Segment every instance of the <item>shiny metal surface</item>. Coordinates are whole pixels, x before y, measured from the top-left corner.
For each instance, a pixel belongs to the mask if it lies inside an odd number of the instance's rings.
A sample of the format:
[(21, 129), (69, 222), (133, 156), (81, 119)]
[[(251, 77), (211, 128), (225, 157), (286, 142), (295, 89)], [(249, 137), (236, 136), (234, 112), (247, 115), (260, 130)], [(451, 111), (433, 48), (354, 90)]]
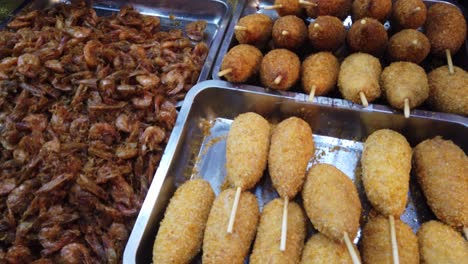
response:
[[(207, 21), (207, 26), (204, 40), (210, 49), (198, 79), (198, 82), (208, 79), (219, 48), (232, 15), (233, 7), (232, 3), (221, 0), (197, 0), (195, 5), (192, 1), (182, 0), (167, 0), (157, 1), (135, 0), (96, 0), (89, 1), (99, 16), (104, 16), (109, 15), (113, 12), (118, 12), (120, 8), (126, 5), (130, 5), (143, 14), (153, 16), (158, 16), (161, 21), (161, 27), (163, 30), (176, 29), (184, 29), (187, 24), (194, 21), (201, 20)], [(40, 9), (61, 2), (71, 2), (66, 0), (27, 0), (21, 5), (25, 8)], [(6, 25), (5, 21), (0, 21), (0, 29)], [(14, 12), (20, 12), (20, 9)]]
[[(468, 142), (466, 138), (468, 131), (468, 119), (460, 116), (416, 110), (410, 118), (406, 119), (401, 115), (397, 115), (388, 107), (375, 105), (365, 108), (344, 100), (318, 97), (316, 103), (309, 103), (305, 94), (272, 92), (261, 88), (247, 85), (235, 86), (226, 82), (213, 80), (203, 82), (197, 85), (189, 92), (181, 109), (174, 129), (162, 159), (128, 242), (124, 254), (124, 263), (149, 263), (155, 236), (166, 206), (176, 187), (192, 177), (201, 177), (208, 180), (218, 195), (225, 178), (225, 147), (227, 135), (233, 118), (242, 112), (253, 111), (262, 115), (272, 123), (276, 123), (290, 116), (299, 116), (308, 122), (313, 130), (316, 147), (315, 157), (310, 161), (310, 165), (319, 162), (331, 163), (346, 173), (357, 185), (365, 211), (361, 223), (365, 223), (370, 206), (365, 197), (360, 177), (360, 158), (364, 140), (369, 134), (378, 129), (385, 128), (393, 129), (405, 135), (412, 146), (425, 139), (439, 135), (452, 140), (468, 153)], [(400, 218), (416, 230), (424, 222), (434, 217), (428, 208), (414, 178), (412, 176), (409, 200), (405, 214)], [(266, 171), (260, 183), (251, 191), (258, 197), (260, 207), (277, 196)], [(309, 223), (309, 235), (315, 231)], [(202, 263), (199, 256), (192, 263)], [(295, 197), (299, 202), (301, 197)]]
[[(258, 7), (273, 5), (274, 0), (247, 0), (247, 1), (240, 15), (241, 16), (233, 16), (225, 35), (224, 43), (219, 50), (218, 56), (212, 71), (212, 79), (217, 80), (222, 80), (217, 75), (220, 69), (223, 58), (229, 49), (238, 44), (234, 34), (234, 27), (240, 18), (247, 15), (255, 13), (259, 13), (266, 14), (274, 20), (279, 17), (278, 16), (275, 10), (258, 9)], [(453, 57), (453, 64), (468, 71), (468, 41), (465, 41), (465, 43)], [(424, 61), (422, 66), (424, 67), (427, 72), (439, 66), (446, 64), (446, 60), (444, 59), (432, 57), (429, 54), (429, 58)], [(454, 1), (450, 0), (423, 0), (427, 6), (440, 2), (447, 3), (457, 6), (462, 11), (466, 18), (468, 13), (465, 9)], [(310, 47), (310, 45), (305, 45), (305, 47), (297, 52), (302, 61), (306, 56), (315, 52)], [(336, 55), (341, 61), (348, 53), (345, 47), (344, 49), (338, 51)], [(327, 97), (334, 98), (342, 98), (341, 94), (336, 89), (327, 95)], [(260, 82), (259, 78), (255, 78), (246, 83), (250, 85), (262, 86)], [(352, 24), (351, 16), (348, 16), (343, 22), (344, 26), (348, 29)], [(304, 93), (299, 82), (290, 90), (295, 92)], [(389, 37), (395, 33), (391, 30), (391, 25), (389, 21), (383, 24), (389, 33)], [(382, 98), (375, 101), (374, 104), (385, 105), (389, 104)], [(383, 67), (387, 66), (389, 63), (382, 57), (381, 62)], [(306, 19), (306, 25), (308, 26), (315, 19), (309, 18)], [(429, 109), (426, 105), (418, 107), (422, 109)], [(266, 50), (262, 52), (266, 55)]]

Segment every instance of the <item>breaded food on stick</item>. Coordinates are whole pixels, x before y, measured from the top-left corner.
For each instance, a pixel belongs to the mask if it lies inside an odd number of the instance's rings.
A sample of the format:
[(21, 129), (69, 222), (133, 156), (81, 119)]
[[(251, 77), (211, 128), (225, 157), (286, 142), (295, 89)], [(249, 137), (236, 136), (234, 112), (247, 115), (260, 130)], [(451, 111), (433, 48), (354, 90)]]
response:
[(413, 165), (419, 183), (427, 200), (428, 204), (439, 220), (455, 228), (468, 227), (468, 158), (462, 149), (449, 140), (445, 140), (440, 137), (426, 140), (420, 143), (414, 148), (413, 155)]
[[(344, 243), (339, 243), (331, 239), (320, 233), (316, 233), (318, 234), (313, 235), (306, 244), (303, 251), (302, 257), (301, 264), (307, 264), (311, 263), (318, 264), (328, 264), (332, 263), (349, 264), (353, 263), (352, 259)], [(360, 259), (359, 252), (356, 246), (353, 245), (355, 251)]]
[(164, 219), (161, 221), (154, 245), (153, 250), (153, 263), (173, 263), (189, 263), (194, 256), (198, 253), (201, 247), (203, 239), (203, 235), (208, 217), (215, 195), (209, 183), (202, 179), (194, 179), (186, 182), (177, 189), (174, 195), (171, 199), (165, 213)]
[(428, 99), (429, 103), (435, 110), (443, 112), (452, 113), (463, 115), (468, 115), (468, 74), (464, 69), (454, 66), (454, 73), (450, 74), (448, 66), (442, 66), (431, 71), (428, 75), (429, 86), (430, 90)]
[(432, 220), (421, 225), (420, 229), (418, 230), (417, 235), (419, 242), (419, 248), (421, 260), (421, 263), (430, 264), (438, 264), (442, 263), (451, 264), (468, 264), (468, 242), (456, 231), (450, 227), (438, 221)]
[(249, 192), (242, 193), (237, 211), (235, 225), (232, 234), (226, 233), (226, 227), (228, 223), (234, 198), (236, 193), (236, 189), (227, 189), (219, 194), (215, 200), (209, 214), (203, 241), (203, 252), (202, 263), (207, 264), (224, 263), (243, 264), (248, 253), (257, 228), (259, 213), (258, 203), (256, 197)]
[(288, 206), (288, 219), (287, 246), (285, 251), (281, 252), (278, 246), (278, 240), (281, 236), (282, 223), (284, 200), (278, 198), (269, 202), (263, 209), (261, 216), (257, 234), (250, 260), (250, 264), (263, 263), (289, 263), (294, 264), (299, 262), (304, 244), (304, 240), (306, 235), (306, 218), (302, 208), (296, 203), (290, 202)]
[[(389, 233), (390, 225), (387, 218), (380, 216), (374, 216), (369, 219), (362, 232), (361, 248), (363, 263), (383, 264), (390, 263), (394, 263), (391, 252), (392, 252), (392, 245)], [(413, 232), (410, 226), (398, 219), (395, 219), (395, 228), (397, 239), (397, 243), (399, 255), (399, 263), (412, 264), (419, 264), (420, 256), (419, 258), (418, 244), (418, 240), (416, 236)]]
[(230, 49), (223, 59), (218, 76), (221, 77), (225, 77), (227, 81), (236, 83), (241, 82), (246, 82), (250, 78), (258, 73), (263, 56), (260, 50), (255, 47), (251, 45), (245, 44), (239, 44)]

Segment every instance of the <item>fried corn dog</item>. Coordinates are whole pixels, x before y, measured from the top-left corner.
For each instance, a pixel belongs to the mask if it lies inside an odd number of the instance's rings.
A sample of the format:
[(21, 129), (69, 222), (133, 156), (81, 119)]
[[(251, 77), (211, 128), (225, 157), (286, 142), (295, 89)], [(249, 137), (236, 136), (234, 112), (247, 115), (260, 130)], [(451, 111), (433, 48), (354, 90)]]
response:
[(166, 210), (164, 218), (161, 222), (156, 238), (153, 249), (153, 263), (163, 264), (168, 263), (176, 264), (183, 263), (189, 263), (194, 256), (198, 253), (200, 249), (207, 220), (215, 195), (209, 183), (201, 179), (194, 179), (186, 182), (177, 189)]
[(309, 125), (302, 119), (295, 117), (290, 117), (277, 125), (272, 134), (271, 142), (268, 160), (268, 166), (273, 185), (281, 197), (293, 198), (301, 189), (304, 181), (308, 162), (314, 153), (314, 145), (312, 131)]
[(460, 234), (450, 227), (440, 222), (433, 220), (422, 224), (417, 233), (419, 241), (419, 250), (421, 259), (421, 263), (430, 264), (438, 264), (442, 263), (447, 264), (468, 264), (468, 243)]
[(293, 202), (289, 203), (288, 216), (288, 222), (287, 244), (288, 246), (284, 252), (280, 251), (278, 246), (281, 235), (282, 219), (284, 200), (279, 198), (271, 201), (265, 206), (262, 213), (254, 246), (252, 255), (250, 257), (250, 264), (287, 263), (295, 264), (299, 262), (304, 244), (304, 241), (306, 233), (306, 220), (305, 215), (301, 207), (297, 204)]
[[(381, 216), (374, 217), (371, 217), (369, 221), (365, 226), (363, 230), (362, 242), (362, 253), (363, 263), (369, 263), (376, 264), (393, 263), (391, 239), (389, 235), (390, 225), (388, 219)], [(395, 223), (395, 230), (398, 238), (397, 243), (399, 255), (399, 263), (410, 264), (418, 264), (419, 262), (418, 241), (416, 236), (408, 225), (396, 218)]]
[(304, 91), (310, 94), (311, 100), (316, 95), (323, 95), (327, 93), (332, 90), (335, 86), (338, 78), (339, 70), (340, 65), (338, 59), (330, 52), (318, 52), (308, 57), (303, 61), (301, 69), (302, 81), (302, 86)]
[(238, 210), (234, 228), (231, 234), (225, 232), (229, 220), (230, 214), (236, 191), (235, 189), (227, 189), (219, 194), (215, 200), (211, 209), (206, 226), (203, 242), (203, 253), (202, 260), (203, 264), (222, 263), (243, 264), (248, 252), (256, 231), (259, 215), (259, 210), (257, 200), (255, 196), (249, 192), (244, 192), (240, 198)]
[[(332, 263), (347, 264), (352, 264), (353, 262), (349, 254), (345, 245), (337, 242), (331, 239), (320, 233), (319, 233), (312, 236), (306, 244), (303, 251), (302, 257), (301, 264), (308, 264), (312, 263), (317, 264), (328, 264)], [(355, 251), (360, 259), (359, 252), (356, 246), (353, 245)]]
[(411, 161), (412, 149), (404, 136), (392, 130), (387, 129), (383, 129), (374, 132), (369, 136), (365, 142), (361, 160), (362, 168), (362, 179), (366, 194), (372, 206), (385, 216), (393, 215), (397, 218), (404, 212), (406, 206), (409, 187), (409, 180), (411, 168)]
[(237, 116), (234, 120), (228, 134), (226, 150), (226, 164), (227, 180), (231, 186), (239, 187), (243, 190), (249, 189), (255, 186), (262, 176), (266, 166), (270, 141), (270, 125), (266, 119), (256, 113), (248, 112)]
[(427, 199), (428, 204), (436, 216), (443, 222), (455, 228), (464, 227), (468, 227), (468, 158), (462, 149), (449, 140), (445, 140), (440, 137), (435, 138), (423, 141), (415, 147), (413, 154), (413, 163), (418, 181), (422, 188), (424, 194)]
[(342, 241), (344, 232), (350, 235), (351, 240), (356, 236), (359, 226), (359, 221), (362, 209), (356, 188), (352, 181), (342, 172), (334, 166), (327, 164), (316, 164), (309, 170), (302, 193), (304, 207), (306, 212), (315, 228), (328, 237), (338, 242)]

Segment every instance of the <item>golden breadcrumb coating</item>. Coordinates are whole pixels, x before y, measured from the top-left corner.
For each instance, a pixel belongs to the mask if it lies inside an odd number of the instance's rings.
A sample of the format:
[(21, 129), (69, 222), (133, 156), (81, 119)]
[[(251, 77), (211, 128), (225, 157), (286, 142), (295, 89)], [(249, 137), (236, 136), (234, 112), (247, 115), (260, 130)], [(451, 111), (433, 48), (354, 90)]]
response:
[(376, 19), (383, 23), (385, 22), (390, 15), (392, 11), (392, 0), (354, 0), (352, 6), (352, 14), (353, 20), (357, 20), (363, 18), (368, 17)]
[[(297, 49), (303, 45), (306, 40), (307, 36), (307, 28), (303, 20), (296, 16), (292, 15), (289, 15), (278, 18), (275, 22), (273, 26), (272, 37), (276, 48)], [(282, 31), (286, 31), (287, 33), (285, 36)]]
[(404, 109), (404, 99), (408, 98), (410, 110), (422, 104), (429, 96), (429, 87), (427, 75), (422, 67), (414, 63), (408, 62), (394, 62), (383, 70), (381, 77), (381, 86), (389, 103), (394, 107), (400, 109)]
[(383, 129), (374, 132), (369, 136), (365, 142), (361, 159), (362, 169), (362, 179), (367, 197), (372, 205), (376, 209), (385, 216), (392, 215), (398, 218), (405, 210), (409, 188), (409, 182), (411, 166), (412, 149), (405, 137), (397, 132), (387, 129)]
[(425, 4), (422, 0), (397, 0), (394, 5), (392, 16), (392, 19), (395, 25), (401, 28), (409, 28), (416, 29), (424, 25), (426, 21), (427, 13), (427, 8)]
[(318, 16), (315, 21), (309, 24), (308, 30), (308, 34), (309, 40), (313, 48), (320, 50), (334, 51), (342, 46), (346, 38), (346, 30), (341, 20), (336, 17), (332, 16)]
[(295, 117), (290, 117), (277, 125), (273, 130), (268, 160), (268, 166), (273, 185), (281, 197), (293, 198), (301, 189), (305, 178), (308, 162), (314, 154), (314, 145), (312, 131), (309, 125), (302, 119)]
[(347, 34), (347, 42), (350, 49), (355, 52), (363, 52), (371, 54), (375, 56), (379, 56), (383, 54), (386, 49), (388, 40), (388, 35), (382, 23), (375, 19), (366, 17), (356, 21), (353, 23)]
[[(394, 263), (393, 261), (390, 231), (390, 226), (389, 219), (381, 216), (376, 216), (370, 218), (363, 230), (361, 244), (363, 263), (374, 264), (390, 264)], [(418, 264), (419, 260), (418, 241), (410, 226), (398, 219), (395, 219), (395, 230), (398, 248), (399, 259), (399, 263), (406, 264)]]
[(174, 195), (171, 199), (165, 213), (164, 219), (161, 221), (154, 245), (153, 250), (153, 263), (163, 264), (167, 263), (176, 264), (188, 263), (199, 251), (202, 243), (203, 235), (208, 217), (215, 195), (209, 183), (202, 179), (196, 179), (187, 181), (177, 189)]
[(273, 20), (268, 16), (264, 14), (255, 13), (250, 15), (245, 16), (239, 19), (237, 26), (245, 27), (247, 30), (235, 30), (235, 36), (237, 40), (240, 44), (250, 44), (255, 46), (258, 48), (263, 48), (267, 43), (271, 37), (272, 30), (273, 26)]
[(468, 115), (468, 73), (461, 68), (454, 66), (454, 73), (450, 75), (449, 70), (447, 65), (435, 69), (428, 74), (429, 85), (430, 91), (428, 100), (431, 106), (435, 108), (435, 110), (443, 112), (452, 113), (463, 115)]
[(466, 20), (460, 10), (456, 7), (450, 4), (440, 3), (436, 3), (429, 8), (427, 14), (427, 19), (425, 25), (425, 32), (431, 44), (431, 53), (436, 56), (442, 57), (446, 56), (445, 50), (449, 48), (451, 55), (454, 55), (460, 48), (465, 41), (467, 30)]
[(261, 179), (266, 166), (270, 141), (270, 125), (266, 119), (256, 113), (248, 112), (237, 116), (234, 120), (228, 134), (226, 152), (226, 163), (227, 179), (231, 186), (241, 187), (244, 191), (251, 188)]
[[(274, 49), (267, 53), (264, 57), (261, 63), (260, 68), (260, 75), (261, 83), (266, 87), (277, 90), (288, 90), (298, 81), (300, 73), (300, 66), (301, 66), (299, 58), (296, 54), (286, 49)], [(279, 83), (274, 82), (278, 76), (281, 76), (281, 79)]]
[(323, 95), (335, 88), (337, 82), (339, 71), (340, 65), (337, 58), (330, 52), (318, 52), (306, 58), (302, 64), (301, 72), (302, 78), (302, 87), (306, 93), (309, 93), (314, 85), (316, 87), (315, 94), (317, 96)]
[(223, 59), (221, 66), (221, 70), (232, 69), (232, 71), (224, 76), (228, 82), (246, 82), (250, 78), (258, 73), (263, 56), (260, 50), (255, 47), (251, 45), (245, 44), (240, 44), (230, 49)]
[(352, 181), (341, 171), (332, 165), (326, 164), (317, 164), (312, 167), (308, 173), (307, 178), (302, 193), (304, 207), (306, 212), (315, 228), (328, 237), (338, 242), (342, 241), (344, 232), (347, 232), (352, 241), (356, 235), (359, 227), (359, 222), (362, 209), (356, 187)]
[(449, 225), (455, 227), (468, 227), (468, 158), (462, 149), (449, 140), (443, 140), (440, 136), (435, 138), (424, 141), (416, 146), (413, 153), (413, 164), (418, 181), (422, 188), (424, 194), (427, 199), (428, 204), (434, 213), (440, 220)]
[(468, 242), (456, 231), (450, 227), (440, 222), (432, 220), (421, 225), (420, 229), (418, 230), (417, 235), (419, 242), (419, 250), (421, 258), (421, 263), (426, 264), (468, 264)]
[[(317, 264), (330, 264), (334, 263), (339, 264), (353, 264), (351, 256), (348, 251), (346, 245), (343, 243), (339, 243), (326, 237), (325, 235), (319, 233), (312, 236), (306, 244), (304, 248), (302, 257), (301, 264), (308, 264), (312, 263)], [(353, 244), (354, 249), (357, 255), (360, 260), (359, 252), (356, 246)]]
[(286, 249), (284, 252), (280, 251), (280, 244), (282, 228), (282, 223), (284, 199), (278, 198), (268, 203), (263, 209), (254, 246), (253, 251), (250, 257), (250, 264), (263, 264), (274, 263), (295, 264), (299, 263), (303, 247), (306, 234), (306, 220), (304, 211), (297, 203), (289, 202), (288, 207)]
[(405, 29), (395, 34), (390, 38), (389, 43), (387, 49), (388, 56), (391, 61), (407, 61), (419, 64), (426, 58), (430, 51), (430, 43), (428, 38), (422, 33), (414, 29)]
[(219, 194), (219, 196), (215, 199), (208, 218), (203, 243), (203, 253), (202, 262), (205, 264), (226, 263), (235, 264), (243, 264), (248, 253), (256, 232), (259, 216), (259, 211), (257, 199), (251, 192), (242, 192), (240, 198), (232, 234), (227, 234), (227, 229), (230, 215), (236, 191), (235, 189), (227, 189)]
[(330, 16), (335, 16), (341, 19), (346, 18), (350, 12), (352, 3), (352, 0), (311, 0), (318, 5), (314, 6), (305, 6), (305, 9), (309, 17), (314, 18), (327, 15)]
[(375, 57), (369, 54), (363, 53), (355, 53), (345, 58), (341, 65), (338, 80), (338, 86), (344, 98), (355, 103), (361, 104), (361, 100), (359, 94), (362, 91), (365, 95), (369, 103), (380, 97), (381, 93), (379, 82), (380, 76), (382, 69), (379, 60)]
[(282, 5), (282, 8), (275, 9), (280, 17), (281, 17), (289, 15), (294, 15), (299, 17), (303, 16), (303, 15), (305, 11), (301, 5), (298, 0), (275, 0), (274, 5)]

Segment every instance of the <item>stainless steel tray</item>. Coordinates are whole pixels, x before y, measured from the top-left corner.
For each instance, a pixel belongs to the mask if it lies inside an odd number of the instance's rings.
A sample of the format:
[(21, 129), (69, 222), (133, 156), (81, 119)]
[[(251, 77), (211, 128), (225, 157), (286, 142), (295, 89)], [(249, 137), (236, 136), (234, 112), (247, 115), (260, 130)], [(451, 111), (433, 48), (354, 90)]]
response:
[[(208, 78), (216, 57), (217, 53), (233, 12), (233, 3), (221, 0), (197, 0), (196, 4), (190, 1), (186, 0), (156, 1), (130, 0), (126, 1), (122, 0), (94, 0), (92, 4), (98, 15), (103, 16), (109, 15), (113, 12), (118, 12), (120, 8), (126, 5), (132, 6), (142, 14), (159, 17), (161, 22), (161, 27), (163, 30), (176, 29), (184, 29), (187, 24), (194, 21), (201, 20), (207, 21), (204, 40), (210, 49), (198, 79), (198, 83)], [(65, 0), (25, 0), (22, 5), (11, 14), (14, 15), (24, 8), (39, 9), (60, 2), (69, 2)], [(6, 26), (7, 21), (0, 21), (0, 29)], [(238, 1), (235, 1), (236, 6)]]
[[(212, 79), (217, 80), (223, 80), (217, 75), (220, 70), (223, 58), (229, 50), (229, 49), (238, 44), (234, 34), (234, 27), (238, 22), (239, 18), (254, 13), (262, 13), (267, 15), (274, 20), (278, 18), (278, 16), (275, 10), (258, 9), (258, 7), (264, 6), (273, 5), (274, 0), (247, 0), (240, 15), (233, 17), (226, 32), (223, 44), (219, 50), (218, 54), (212, 73)], [(468, 41), (465, 40), (464, 44), (457, 53), (453, 57), (453, 64), (468, 71)], [(422, 65), (427, 72), (436, 67), (446, 64), (445, 59), (436, 58), (429, 55)], [(427, 6), (440, 2), (447, 3), (457, 6), (467, 18), (467, 11), (455, 1), (451, 0), (423, 0)], [(303, 48), (299, 50), (301, 61), (305, 58), (303, 55), (313, 54), (314, 52), (307, 43)], [(339, 92), (338, 89), (335, 89), (325, 96), (332, 98), (343, 98)], [(259, 78), (255, 78), (246, 83), (250, 85), (262, 86), (260, 82)], [(351, 16), (348, 16), (343, 22), (344, 26), (348, 29), (352, 24)], [(304, 93), (299, 82), (290, 90), (295, 92)], [(344, 51), (340, 51), (337, 55), (340, 60), (341, 61), (348, 53), (345, 48)], [(389, 31), (389, 38), (393, 33), (389, 21), (384, 23), (385, 28)], [(385, 99), (381, 98), (374, 102), (374, 104), (383, 105), (388, 105)], [(309, 17), (305, 20), (307, 25), (315, 19)], [(383, 67), (387, 66), (388, 62), (383, 58), (381, 61)], [(427, 106), (423, 105), (417, 108), (420, 109), (431, 109)], [(262, 54), (266, 54), (265, 50)]]
[[(333, 164), (347, 174), (357, 185), (365, 211), (361, 223), (365, 223), (365, 218), (370, 208), (365, 196), (360, 178), (360, 157), (364, 139), (375, 130), (383, 128), (393, 129), (405, 135), (412, 146), (425, 139), (439, 135), (452, 140), (468, 152), (468, 142), (466, 138), (468, 131), (468, 118), (454, 115), (415, 110), (411, 118), (406, 119), (401, 115), (396, 115), (389, 107), (373, 105), (367, 108), (343, 100), (318, 97), (317, 102), (313, 104), (307, 101), (307, 95), (292, 93), (273, 93), (258, 87), (242, 85), (241, 89), (227, 82), (213, 80), (203, 82), (193, 87), (186, 97), (167, 147), (136, 222), (124, 252), (124, 263), (150, 263), (153, 243), (166, 206), (176, 187), (191, 177), (202, 177), (208, 181), (218, 195), (225, 178), (225, 148), (226, 138), (233, 118), (242, 112), (255, 111), (274, 123), (290, 116), (300, 116), (310, 124), (313, 130), (316, 147), (315, 157), (310, 163), (324, 162)], [(409, 202), (406, 210), (401, 219), (417, 230), (421, 223), (434, 218), (426, 204), (417, 184), (412, 176)], [(267, 171), (261, 181), (252, 191), (257, 195), (260, 207), (277, 196), (272, 186)], [(198, 256), (192, 263), (202, 263)], [(309, 234), (314, 232), (313, 227), (309, 224)]]

